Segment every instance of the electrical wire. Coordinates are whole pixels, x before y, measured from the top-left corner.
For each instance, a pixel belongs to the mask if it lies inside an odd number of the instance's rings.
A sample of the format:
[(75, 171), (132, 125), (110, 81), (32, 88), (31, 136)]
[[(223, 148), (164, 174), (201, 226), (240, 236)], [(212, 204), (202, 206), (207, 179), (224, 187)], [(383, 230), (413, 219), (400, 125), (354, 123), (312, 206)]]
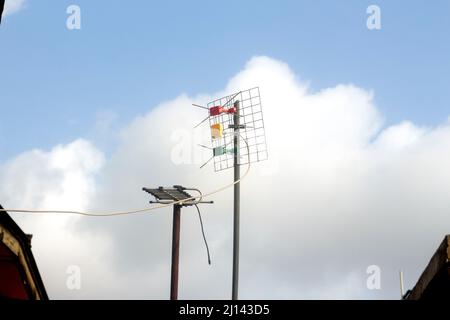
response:
[[(202, 192), (197, 188), (186, 187), (182, 187), (184, 191), (185, 190), (191, 190), (195, 191), (199, 193), (199, 196), (194, 199), (198, 199), (198, 200), (194, 202), (196, 203), (191, 203), (194, 205), (200, 203), (203, 199), (204, 196)], [(186, 201), (185, 199), (184, 201)]]
[(108, 212), (104, 213), (100, 212), (86, 212), (82, 211), (62, 210), (37, 210), (15, 209), (0, 209), (0, 212), (19, 213), (29, 213), (46, 214), (50, 213), (67, 214), (79, 215), (83, 216), (94, 217), (113, 217), (118, 216), (138, 214), (145, 213), (149, 211), (155, 210), (179, 204), (183, 204), (183, 202), (194, 201), (197, 199), (202, 199), (218, 193), (223, 191), (239, 183), (245, 179), (249, 172), (251, 167), (250, 158), (250, 152), (248, 143), (246, 139), (240, 134), (241, 139), (242, 138), (246, 145), (248, 157), (248, 166), (246, 171), (242, 177), (235, 181), (209, 193), (201, 194), (201, 192), (199, 196), (193, 197), (186, 199), (181, 200), (148, 208), (126, 211)]
[(206, 248), (208, 260), (208, 264), (211, 265), (210, 251), (209, 248), (207, 240), (205, 234), (203, 222), (200, 210), (197, 204), (201, 202), (203, 198), (203, 194), (199, 189), (195, 188), (191, 188), (183, 187), (183, 190), (193, 190), (199, 193), (199, 200), (192, 204), (196, 207), (197, 210), (201, 228), (201, 230), (203, 238)]
[(207, 240), (205, 234), (204, 227), (202, 219), (200, 210), (197, 204), (195, 204), (196, 209), (197, 209), (200, 222), (202, 234), (204, 241), (206, 247), (208, 260), (208, 264), (211, 265), (211, 261), (210, 252)]

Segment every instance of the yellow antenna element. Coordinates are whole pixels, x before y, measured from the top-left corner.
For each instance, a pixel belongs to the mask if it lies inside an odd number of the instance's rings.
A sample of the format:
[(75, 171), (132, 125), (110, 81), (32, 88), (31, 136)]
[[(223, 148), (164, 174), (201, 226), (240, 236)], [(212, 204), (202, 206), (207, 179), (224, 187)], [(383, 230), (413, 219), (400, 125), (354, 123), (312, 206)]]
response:
[(211, 127), (211, 135), (213, 139), (219, 139), (223, 137), (223, 125), (219, 123), (217, 124), (213, 124)]

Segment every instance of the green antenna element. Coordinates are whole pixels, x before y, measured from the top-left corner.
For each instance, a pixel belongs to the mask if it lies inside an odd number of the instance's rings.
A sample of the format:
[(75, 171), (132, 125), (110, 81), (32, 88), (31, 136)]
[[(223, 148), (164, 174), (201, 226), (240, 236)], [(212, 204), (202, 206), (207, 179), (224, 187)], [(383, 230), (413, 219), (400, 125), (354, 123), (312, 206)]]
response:
[(232, 149), (226, 149), (226, 147), (224, 146), (220, 146), (213, 149), (213, 155), (214, 157), (223, 155), (228, 153), (233, 154), (234, 152), (234, 150)]

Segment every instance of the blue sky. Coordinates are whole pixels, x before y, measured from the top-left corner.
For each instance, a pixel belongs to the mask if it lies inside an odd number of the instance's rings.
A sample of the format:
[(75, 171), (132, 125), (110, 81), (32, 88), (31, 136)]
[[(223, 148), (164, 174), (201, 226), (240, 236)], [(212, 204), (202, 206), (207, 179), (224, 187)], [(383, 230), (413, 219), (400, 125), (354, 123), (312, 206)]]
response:
[[(172, 99), (182, 93), (193, 95), (218, 90), (254, 55), (265, 55), (284, 61), (304, 80), (310, 81), (311, 89), (315, 91), (342, 83), (353, 83), (361, 87), (374, 90), (376, 102), (388, 124), (407, 119), (421, 125), (433, 125), (443, 122), (450, 113), (449, 101), (450, 45), (448, 38), (450, 6), (449, 1), (339, 1), (131, 1), (72, 1), (28, 0), (26, 8), (5, 18), (0, 30), (1, 69), (0, 88), (2, 122), (0, 126), (0, 159), (4, 160), (29, 148), (49, 148), (59, 143), (66, 143), (78, 137), (96, 138), (95, 124), (99, 114), (115, 114), (118, 126), (160, 102)], [(371, 4), (380, 5), (382, 16), (382, 30), (370, 32), (366, 27), (366, 7)], [(73, 31), (66, 30), (66, 9), (69, 4), (77, 4), (81, 7), (82, 29)]]

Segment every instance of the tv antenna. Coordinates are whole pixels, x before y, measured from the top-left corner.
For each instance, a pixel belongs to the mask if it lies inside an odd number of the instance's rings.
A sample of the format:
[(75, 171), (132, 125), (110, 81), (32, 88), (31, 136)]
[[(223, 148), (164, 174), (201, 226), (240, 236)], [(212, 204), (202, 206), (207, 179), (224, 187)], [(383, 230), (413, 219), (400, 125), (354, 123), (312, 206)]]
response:
[[(205, 203), (212, 204), (214, 201), (202, 201), (202, 194), (198, 188), (186, 188), (176, 184), (173, 188), (165, 188), (161, 187), (152, 189), (143, 187), (143, 190), (155, 197), (156, 201), (150, 201), (151, 204), (156, 203), (165, 205), (169, 205), (173, 203), (173, 221), (172, 244), (171, 278), (170, 300), (178, 300), (178, 285), (179, 263), (179, 258), (181, 214), (181, 208), (187, 206), (195, 206), (198, 212), (202, 230), (202, 232), (208, 255), (208, 263), (211, 264), (208, 246), (203, 228), (203, 224), (198, 204)], [(195, 200), (196, 198), (191, 196), (186, 190), (192, 190), (198, 192), (200, 196), (199, 200)]]
[(239, 273), (239, 252), (240, 230), (240, 166), (260, 161), (267, 160), (268, 156), (263, 117), (259, 87), (254, 88), (238, 92), (215, 100), (208, 103), (206, 107), (200, 105), (194, 104), (194, 106), (202, 108), (208, 111), (207, 117), (194, 127), (196, 128), (208, 120), (211, 132), (211, 146), (200, 145), (212, 151), (211, 158), (200, 167), (202, 168), (212, 160), (214, 160), (214, 168), (216, 172), (232, 168), (234, 169), (234, 182), (239, 181), (234, 184), (233, 227), (233, 266), (232, 289), (232, 299), (237, 301), (238, 297)]

